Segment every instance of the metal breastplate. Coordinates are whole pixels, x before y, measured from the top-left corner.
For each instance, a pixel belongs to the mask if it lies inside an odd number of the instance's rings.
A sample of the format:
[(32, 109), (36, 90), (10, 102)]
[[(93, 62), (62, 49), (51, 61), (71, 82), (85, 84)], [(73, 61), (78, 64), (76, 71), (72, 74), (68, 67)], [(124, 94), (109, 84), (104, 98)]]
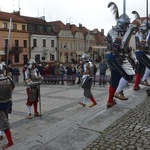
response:
[(136, 45), (136, 49), (139, 50), (143, 50), (144, 51), (146, 47), (146, 35), (141, 32), (138, 32), (135, 36)]
[(36, 70), (34, 69), (35, 70), (30, 70), (31, 81), (32, 79), (33, 83), (34, 81), (38, 81), (38, 76)]
[(0, 100), (1, 102), (4, 101), (8, 100), (12, 98), (12, 87), (11, 82), (7, 79), (5, 80), (0, 80)]

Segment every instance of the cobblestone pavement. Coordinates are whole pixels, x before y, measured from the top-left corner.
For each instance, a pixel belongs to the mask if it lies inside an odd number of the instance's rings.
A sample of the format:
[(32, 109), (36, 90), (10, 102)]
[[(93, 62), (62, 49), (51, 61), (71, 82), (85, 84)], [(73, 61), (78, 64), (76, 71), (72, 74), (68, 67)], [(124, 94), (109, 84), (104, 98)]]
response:
[(135, 108), (131, 110), (127, 113), (117, 120), (102, 132), (100, 132), (100, 136), (86, 148), (83, 150), (150, 150), (150, 98), (148, 97), (147, 99), (140, 104)]
[[(98, 104), (91, 108), (87, 107), (91, 104), (91, 101), (87, 101), (87, 106), (83, 108), (78, 102), (83, 100), (83, 89), (78, 87), (80, 85), (73, 85), (73, 86), (65, 84), (66, 85), (41, 85), (42, 112), (43, 116), (41, 118), (35, 117), (32, 119), (27, 119), (26, 100), (26, 87), (24, 87), (20, 78), (20, 83), (16, 84), (16, 88), (13, 92), (13, 110), (9, 117), (14, 145), (7, 150), (84, 150), (146, 150), (150, 149), (150, 127), (149, 123), (150, 117), (150, 104), (149, 97), (147, 97), (146, 92), (147, 87), (141, 86), (141, 91), (133, 91), (133, 83), (130, 83), (126, 88), (124, 92), (127, 97), (129, 97), (129, 101), (124, 101), (116, 100), (117, 104), (113, 107), (109, 109), (106, 108), (107, 99), (108, 95), (108, 86), (99, 86), (98, 83), (92, 86), (92, 92)], [(6, 143), (6, 139), (4, 135), (4, 139), (0, 143), (0, 147)]]

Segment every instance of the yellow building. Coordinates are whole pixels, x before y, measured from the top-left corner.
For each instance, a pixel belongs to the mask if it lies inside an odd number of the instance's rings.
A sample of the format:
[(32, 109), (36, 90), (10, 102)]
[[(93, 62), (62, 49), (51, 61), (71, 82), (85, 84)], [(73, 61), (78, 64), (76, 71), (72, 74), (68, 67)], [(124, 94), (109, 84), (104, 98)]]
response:
[[(9, 50), (9, 63), (12, 63), (12, 65), (20, 65), (27, 64), (29, 57), (29, 34), (27, 30), (27, 21), (16, 15), (18, 12), (9, 13), (0, 11), (0, 61), (5, 60), (6, 60), (6, 49)], [(9, 32), (10, 34), (10, 36), (9, 36)], [(11, 38), (9, 40), (9, 37)], [(11, 24), (11, 28), (10, 26)], [(12, 31), (10, 32), (8, 31)]]

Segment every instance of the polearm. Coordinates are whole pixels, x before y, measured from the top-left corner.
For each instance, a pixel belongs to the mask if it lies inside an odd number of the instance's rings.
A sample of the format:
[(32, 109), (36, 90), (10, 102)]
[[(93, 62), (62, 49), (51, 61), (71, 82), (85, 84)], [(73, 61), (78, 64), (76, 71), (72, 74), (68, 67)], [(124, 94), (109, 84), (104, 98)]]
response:
[(38, 93), (39, 101), (39, 105), (40, 117), (42, 116), (41, 107), (41, 96), (40, 87), (40, 83), (38, 86)]
[[(123, 0), (123, 17), (125, 21), (126, 18), (126, 0)], [(125, 31), (125, 23), (124, 25), (124, 33)]]
[(148, 30), (148, 0), (146, 0), (146, 11), (147, 23), (147, 32)]
[(8, 36), (8, 42), (7, 47), (7, 51), (6, 55), (7, 53), (6, 60), (6, 66), (8, 67), (9, 54), (10, 46), (10, 40), (11, 32), (12, 22), (12, 18), (10, 18), (10, 24)]

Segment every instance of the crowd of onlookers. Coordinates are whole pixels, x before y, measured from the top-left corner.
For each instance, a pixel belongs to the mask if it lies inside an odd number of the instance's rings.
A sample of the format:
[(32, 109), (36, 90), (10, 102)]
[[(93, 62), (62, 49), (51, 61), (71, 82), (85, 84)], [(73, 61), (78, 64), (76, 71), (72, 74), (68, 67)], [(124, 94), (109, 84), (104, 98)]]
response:
[[(69, 77), (71, 76), (75, 76), (77, 78), (76, 82), (77, 80), (76, 84), (80, 84), (81, 83), (81, 79), (84, 72), (84, 65), (81, 59), (79, 62), (75, 64), (73, 63), (68, 63), (67, 65), (62, 63), (59, 63), (56, 61), (51, 62), (47, 63), (43, 62), (39, 63), (37, 63), (37, 69), (38, 71), (43, 77), (48, 76), (52, 76), (56, 77), (58, 76), (63, 79), (63, 77), (65, 74)], [(108, 69), (106, 61), (103, 59), (96, 68), (95, 62), (92, 62), (91, 72), (91, 76), (97, 75), (96, 74), (96, 73), (100, 75), (105, 75), (106, 73), (107, 67)], [(11, 76), (15, 82), (19, 82), (19, 78), (20, 72), (18, 67), (11, 65), (9, 65), (7, 71), (8, 69), (9, 76)], [(23, 81), (24, 79), (24, 73), (28, 66), (26, 65), (24, 65), (24, 66), (21, 71), (21, 72), (23, 75)], [(59, 84), (59, 81), (55, 80), (55, 81), (51, 83), (55, 84)], [(63, 80), (62, 79), (61, 84), (64, 84)], [(72, 84), (75, 84), (75, 81), (73, 81)], [(97, 70), (99, 70), (99, 73), (97, 73)]]
[[(83, 74), (84, 70), (84, 66), (82, 60), (80, 60), (79, 63), (75, 64), (73, 63), (69, 63), (66, 65), (62, 63), (59, 63), (56, 61), (51, 62), (47, 63), (41, 63), (37, 64), (37, 69), (41, 75), (41, 76), (45, 77), (43, 76), (57, 76), (55, 77), (60, 76), (62, 79), (65, 73), (68, 77), (75, 76), (76, 76), (77, 80), (76, 84), (80, 84), (81, 82), (81, 78)], [(95, 75), (97, 71), (97, 68), (94, 62), (92, 62), (93, 66), (92, 68), (91, 66), (92, 71), (91, 69), (91, 76)], [(22, 70), (23, 74), (26, 68), (27, 68), (26, 64)], [(52, 83), (54, 84), (58, 84), (57, 79), (56, 81)], [(75, 84), (75, 81), (73, 81), (73, 84)], [(63, 82), (62, 80), (62, 84), (64, 84)]]

